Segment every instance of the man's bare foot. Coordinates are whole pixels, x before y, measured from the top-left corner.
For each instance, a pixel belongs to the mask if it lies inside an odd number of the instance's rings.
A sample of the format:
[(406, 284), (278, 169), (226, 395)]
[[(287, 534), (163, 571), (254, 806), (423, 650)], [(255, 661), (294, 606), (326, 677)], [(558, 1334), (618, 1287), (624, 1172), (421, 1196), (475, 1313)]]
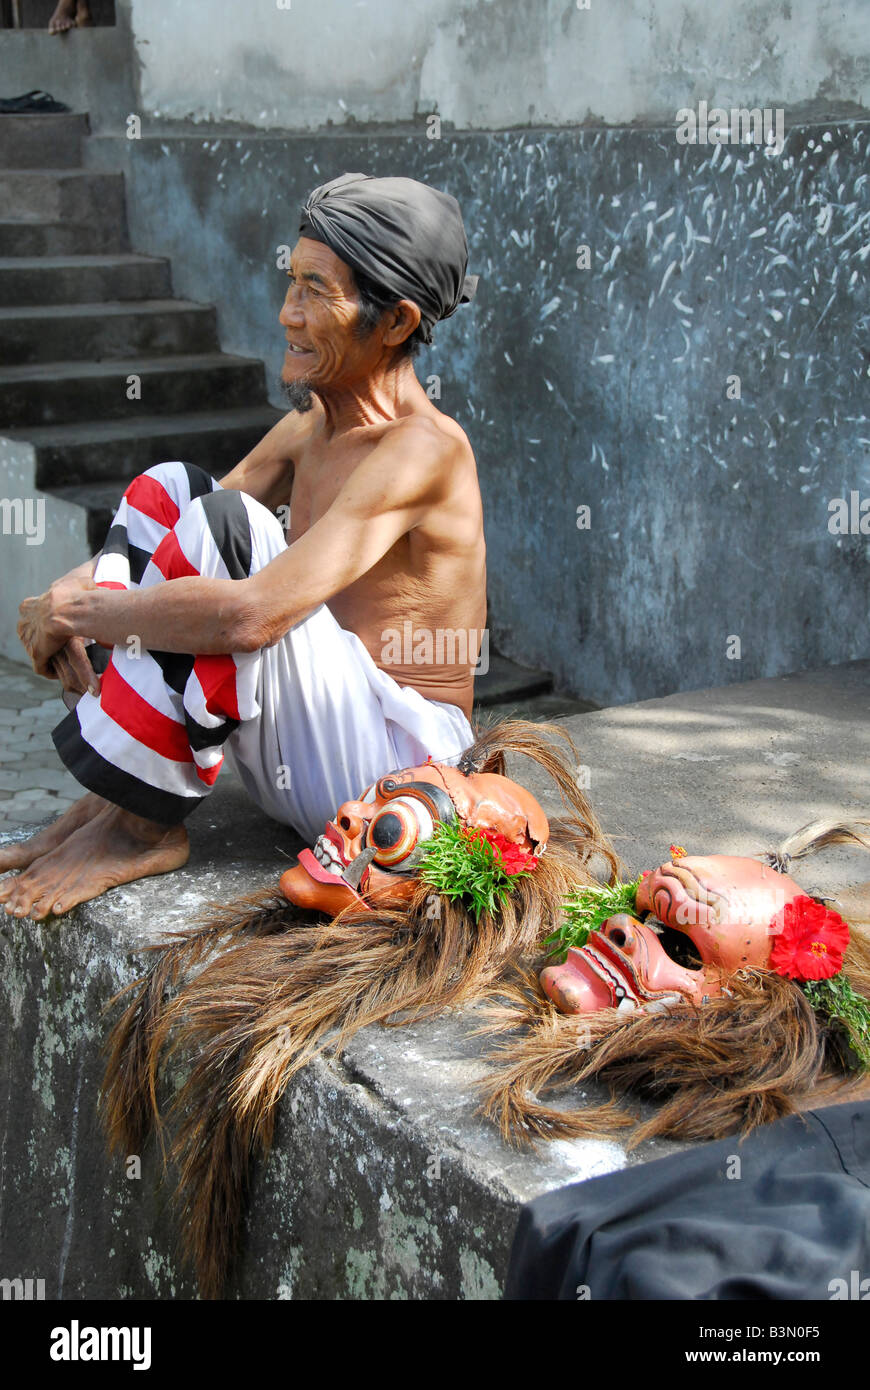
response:
[(173, 870), (186, 863), (189, 853), (188, 835), (183, 826), (167, 828), (132, 814), (108, 803), (93, 817), (87, 820), (61, 843), (32, 862), (29, 868), (10, 881), (14, 888), (5, 898), (5, 911), (14, 915), (41, 920), (51, 914), (60, 915), (118, 885)]
[(49, 34), (60, 34), (68, 31), (76, 25), (76, 16), (77, 0), (59, 0), (55, 10), (50, 19), (48, 29)]
[[(35, 860), (55, 848), (86, 822), (111, 805), (104, 798), (92, 793), (87, 793), (54, 822), (28, 839), (0, 848), (0, 874), (26, 868)], [(16, 879), (0, 883), (0, 904), (7, 898)]]
[(93, 23), (87, 0), (59, 0), (55, 10), (49, 22), (48, 32), (53, 35), (65, 33), (75, 27), (90, 27)]

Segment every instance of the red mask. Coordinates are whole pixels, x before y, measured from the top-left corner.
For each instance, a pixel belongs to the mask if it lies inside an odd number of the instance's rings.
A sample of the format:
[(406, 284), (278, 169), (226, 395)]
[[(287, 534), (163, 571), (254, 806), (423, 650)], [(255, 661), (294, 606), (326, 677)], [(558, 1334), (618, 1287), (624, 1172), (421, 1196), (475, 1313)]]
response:
[(662, 923), (689, 938), (700, 964), (684, 965), (672, 957), (652, 928), (625, 914), (610, 917), (581, 949), (570, 948), (565, 964), (546, 968), (541, 975), (542, 988), (563, 1012), (579, 1013), (614, 1007), (628, 1012), (645, 1005), (651, 1008), (685, 1000), (700, 1004), (721, 992), (729, 977), (743, 967), (767, 967), (772, 947), (774, 919), (787, 903), (804, 894), (793, 879), (755, 860), (733, 856), (683, 857), (661, 866), (642, 879), (636, 898), (637, 911), (653, 913)]
[(550, 832), (545, 814), (531, 793), (506, 777), (489, 773), (464, 774), (451, 765), (430, 762), (418, 767), (387, 773), (355, 800), (342, 804), (312, 849), (300, 852), (297, 865), (283, 873), (279, 886), (286, 897), (299, 906), (319, 910), (333, 916), (354, 902), (388, 907), (404, 905), (414, 893), (422, 846), (432, 837), (436, 823), (458, 820), (465, 826), (498, 832), (517, 845), (538, 855), (545, 847)]

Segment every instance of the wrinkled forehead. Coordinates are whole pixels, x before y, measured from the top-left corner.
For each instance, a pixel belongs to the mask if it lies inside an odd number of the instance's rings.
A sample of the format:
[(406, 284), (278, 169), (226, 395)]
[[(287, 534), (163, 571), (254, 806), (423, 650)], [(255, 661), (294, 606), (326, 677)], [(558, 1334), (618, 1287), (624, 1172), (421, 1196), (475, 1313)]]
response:
[(528, 839), (535, 845), (546, 845), (549, 835), (549, 826), (546, 816), (534, 796), (522, 786), (501, 775), (474, 773), (467, 776), (454, 767), (438, 763), (428, 763), (418, 767), (402, 769), (389, 773), (364, 794), (364, 799), (373, 800), (377, 797), (388, 797), (412, 783), (429, 785), (446, 792), (453, 806), (463, 822), (479, 828), (491, 829), (516, 842)]
[(356, 284), (352, 267), (342, 259), (325, 243), (309, 235), (299, 237), (291, 253), (290, 262), (294, 273), (302, 278), (316, 277), (328, 286), (335, 286), (349, 292), (355, 292)]

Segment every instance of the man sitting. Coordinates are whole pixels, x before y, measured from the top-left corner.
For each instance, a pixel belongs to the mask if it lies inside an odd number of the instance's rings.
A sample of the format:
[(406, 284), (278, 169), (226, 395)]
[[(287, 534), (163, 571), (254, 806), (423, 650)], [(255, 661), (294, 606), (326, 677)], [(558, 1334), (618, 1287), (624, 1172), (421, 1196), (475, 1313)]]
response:
[[(209, 793), (226, 752), (251, 796), (267, 813), (313, 840), (336, 808), (392, 768), (455, 758), (470, 742), (473, 669), (485, 620), (485, 551), (477, 467), (464, 431), (430, 402), (412, 369), (413, 350), (473, 292), (461, 215), (455, 199), (414, 180), (346, 174), (314, 190), (305, 206), (280, 319), (288, 342), (282, 377), (293, 409), (220, 484), (191, 464), (160, 463), (129, 485), (101, 555), (22, 604), (19, 634), (38, 673), (60, 679), (77, 703), (53, 734), (61, 758), (90, 794), (33, 839), (0, 850), (0, 871), (23, 870), (0, 885), (5, 912), (37, 919), (66, 912), (110, 887), (181, 866), (190, 852), (182, 819)], [(386, 647), (386, 636), (409, 626), (430, 634), (428, 665)], [(466, 653), (446, 653), (431, 633), (467, 633)], [(106, 671), (98, 678), (84, 639), (112, 648)], [(287, 534), (275, 517), (289, 511)]]

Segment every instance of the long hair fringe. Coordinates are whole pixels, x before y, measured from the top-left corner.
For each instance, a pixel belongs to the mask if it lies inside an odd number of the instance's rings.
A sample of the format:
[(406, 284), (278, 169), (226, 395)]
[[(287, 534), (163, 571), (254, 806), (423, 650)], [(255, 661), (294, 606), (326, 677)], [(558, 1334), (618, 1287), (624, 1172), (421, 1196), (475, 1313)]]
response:
[[(588, 866), (597, 855), (612, 880), (619, 864), (565, 758), (576, 751), (566, 732), (556, 727), (512, 721), (484, 731), (459, 763), (463, 771), (503, 772), (506, 754), (521, 754), (535, 760), (556, 784), (567, 814), (551, 824), (551, 839), (533, 874), (519, 878), (495, 917), (485, 913), (477, 924), (464, 908), (420, 883), (406, 911), (350, 907), (332, 921), (299, 922), (297, 909), (272, 893), (230, 908), (189, 934), (178, 934), (156, 948), (156, 959), (146, 976), (130, 987), (131, 1001), (112, 1032), (103, 1097), (110, 1143), (125, 1152), (138, 1151), (149, 1128), (159, 1122), (157, 1078), (171, 1056), (187, 1058), (189, 1072), (166, 1117), (172, 1137), (168, 1156), (178, 1170), (178, 1200), (184, 1252), (194, 1262), (203, 1296), (219, 1297), (237, 1248), (252, 1157), (267, 1153), (273, 1139), (276, 1106), (290, 1079), (328, 1045), (340, 1048), (360, 1028), (376, 1023), (394, 1026), (492, 995), (526, 955), (534, 954), (559, 917), (563, 899), (578, 882), (593, 882)], [(566, 754), (555, 749), (554, 736), (566, 741)]]
[[(673, 1006), (665, 1013), (618, 1014), (614, 1008), (576, 1017), (563, 1015), (542, 994), (535, 976), (527, 971), (522, 984), (502, 992), (502, 999), (488, 1009), (488, 1030), (515, 1034), (492, 1054), (495, 1070), (482, 1086), (482, 1112), (498, 1125), (505, 1140), (523, 1146), (545, 1139), (601, 1136), (631, 1127), (628, 1148), (658, 1136), (704, 1141), (744, 1132), (795, 1111), (817, 1085), (825, 1085), (832, 1094), (848, 1084), (842, 1034), (817, 1015), (800, 986), (767, 970), (744, 970), (729, 980), (729, 995), (712, 999), (701, 1007), (687, 1003)], [(851, 844), (870, 849), (870, 821), (816, 821), (795, 832), (767, 859), (786, 864), (832, 844)], [(853, 919), (842, 972), (855, 991), (870, 1000), (870, 936)], [(552, 1102), (583, 1083), (600, 1083), (610, 1099), (578, 1103), (576, 1094), (561, 1106)], [(640, 1120), (631, 1100), (654, 1102), (653, 1115)]]

